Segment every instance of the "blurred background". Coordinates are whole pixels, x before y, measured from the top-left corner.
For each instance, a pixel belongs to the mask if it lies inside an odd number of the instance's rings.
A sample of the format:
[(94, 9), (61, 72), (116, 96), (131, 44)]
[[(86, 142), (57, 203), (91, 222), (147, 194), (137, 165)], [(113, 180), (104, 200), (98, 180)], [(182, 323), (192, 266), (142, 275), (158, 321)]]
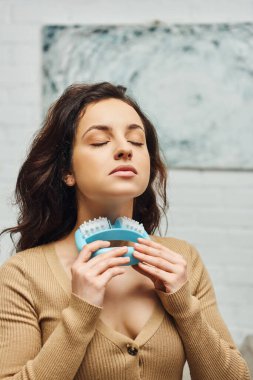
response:
[[(161, 227), (162, 234), (187, 240), (198, 249), (209, 271), (213, 281), (221, 313), (234, 339), (251, 366), (253, 359), (253, 137), (253, 0), (215, 0), (209, 3), (198, 0), (155, 0), (124, 1), (46, 0), (0, 0), (0, 169), (1, 181), (0, 204), (0, 229), (16, 225), (17, 211), (11, 203), (17, 175), (35, 131), (40, 127), (44, 116), (51, 102), (55, 100), (70, 83), (78, 82), (111, 81), (125, 86), (129, 95), (133, 96), (156, 126), (164, 155), (168, 164), (168, 198), (170, 206), (168, 213), (168, 229), (164, 220)], [(5, 234), (0, 241), (0, 264), (9, 258), (12, 245), (9, 236)]]

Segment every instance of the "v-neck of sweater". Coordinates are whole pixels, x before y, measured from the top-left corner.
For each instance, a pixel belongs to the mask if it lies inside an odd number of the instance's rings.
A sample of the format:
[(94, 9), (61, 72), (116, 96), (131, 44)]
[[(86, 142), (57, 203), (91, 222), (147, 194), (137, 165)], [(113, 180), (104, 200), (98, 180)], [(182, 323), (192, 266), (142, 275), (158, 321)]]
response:
[[(135, 339), (133, 339), (113, 329), (109, 326), (104, 323), (99, 317), (96, 325), (96, 329), (108, 339), (120, 347), (127, 342), (133, 343), (140, 347), (146, 343), (153, 336), (160, 326), (165, 316), (165, 311), (163, 307), (160, 301), (156, 303), (152, 313), (150, 317), (142, 329), (138, 334)], [(69, 298), (71, 295), (72, 290), (71, 286), (71, 282), (60, 261), (57, 255), (54, 244), (53, 242), (42, 247), (45, 256), (51, 270), (54, 276)]]

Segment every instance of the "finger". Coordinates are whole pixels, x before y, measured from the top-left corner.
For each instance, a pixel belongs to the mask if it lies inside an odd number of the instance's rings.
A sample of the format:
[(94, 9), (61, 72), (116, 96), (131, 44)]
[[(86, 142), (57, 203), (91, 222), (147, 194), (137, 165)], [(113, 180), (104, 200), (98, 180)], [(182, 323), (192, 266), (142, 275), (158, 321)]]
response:
[(122, 257), (115, 257), (104, 259), (104, 260), (99, 262), (95, 265), (90, 268), (90, 271), (89, 271), (92, 276), (96, 276), (100, 275), (110, 268), (117, 266), (121, 266), (129, 262), (130, 260), (130, 258), (126, 256)]
[(74, 262), (79, 263), (80, 263), (88, 261), (93, 252), (101, 248), (105, 248), (110, 246), (110, 242), (109, 241), (97, 240), (97, 241), (90, 243), (84, 246), (77, 257), (76, 261)]
[(173, 276), (174, 278), (174, 274), (163, 271), (163, 270), (156, 267), (150, 266), (146, 264), (139, 262), (138, 265), (142, 271), (143, 270), (146, 273), (160, 280), (165, 283), (168, 283), (169, 281), (169, 277), (167, 276)]
[(123, 246), (121, 247), (116, 247), (104, 253), (102, 253), (93, 257), (89, 262), (90, 267), (96, 266), (98, 262), (103, 261), (107, 258), (116, 257), (124, 255), (127, 252), (128, 248), (129, 247)]
[(134, 258), (135, 257), (142, 262), (144, 261), (150, 265), (152, 265), (165, 271), (168, 272), (174, 273), (176, 270), (176, 265), (166, 260), (159, 256), (153, 256), (146, 254), (141, 253), (137, 251), (134, 251), (133, 254)]
[(153, 276), (149, 273), (145, 272), (137, 263), (136, 265), (132, 265), (132, 268), (141, 274), (149, 278), (153, 281)]
[(149, 246), (153, 246), (155, 248), (162, 250), (166, 249), (168, 251), (173, 255), (176, 257), (179, 255), (180, 256), (178, 253), (159, 243), (155, 242), (152, 240), (141, 238), (137, 238), (138, 241), (142, 244)]
[(154, 256), (159, 257), (161, 256), (161, 252), (160, 249), (154, 248), (155, 247), (146, 246), (142, 244), (136, 243), (134, 243), (134, 248), (139, 251), (144, 253), (149, 254)]
[(165, 272), (159, 268), (150, 266), (143, 263), (139, 263), (138, 266), (149, 275), (152, 275), (153, 278), (155, 278), (163, 283), (166, 292), (168, 293), (172, 293), (176, 291), (182, 287), (186, 282), (188, 278), (184, 278), (182, 282), (176, 281), (177, 277), (177, 275), (173, 273), (169, 273)]
[(148, 240), (139, 238), (144, 241), (146, 242), (141, 242), (141, 244), (137, 243), (134, 243), (134, 247), (139, 251), (150, 254), (150, 255), (162, 257), (172, 263), (177, 264), (181, 257), (181, 255), (175, 252), (168, 249), (168, 248), (156, 243), (152, 242)]
[(117, 276), (121, 274), (123, 274), (127, 271), (122, 267), (112, 267), (106, 271), (101, 275), (99, 277), (101, 285), (102, 286), (106, 286), (107, 284), (112, 278)]
[(158, 249), (165, 248), (162, 245), (152, 240), (148, 239), (141, 238), (137, 238), (138, 241), (142, 244), (148, 245), (149, 246), (153, 246), (153, 247)]

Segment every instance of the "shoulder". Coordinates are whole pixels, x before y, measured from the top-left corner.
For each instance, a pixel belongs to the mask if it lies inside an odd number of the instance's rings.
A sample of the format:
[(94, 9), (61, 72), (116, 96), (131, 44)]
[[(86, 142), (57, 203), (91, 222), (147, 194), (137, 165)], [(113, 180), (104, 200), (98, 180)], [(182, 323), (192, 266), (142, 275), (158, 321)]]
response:
[[(37, 306), (34, 299), (34, 290), (38, 288), (39, 283), (43, 277), (43, 254), (42, 247), (40, 246), (18, 252), (5, 261), (0, 267), (0, 312), (6, 309), (10, 310), (14, 308), (24, 311), (25, 310), (36, 310), (37, 313)], [(35, 268), (39, 268), (36, 271)]]
[(21, 276), (26, 276), (27, 274), (32, 273), (34, 266), (39, 267), (42, 265), (45, 260), (45, 257), (43, 249), (44, 245), (33, 247), (16, 253), (7, 259), (0, 267), (0, 275), (8, 275), (17, 276), (18, 273), (23, 275)]
[(4, 295), (5, 299), (9, 300), (8, 303), (12, 299), (21, 298), (24, 300), (28, 300), (31, 305), (35, 308), (39, 307), (38, 298), (46, 293), (46, 285), (51, 286), (49, 294), (52, 294), (52, 283), (53, 273), (47, 262), (47, 245), (41, 245), (18, 252), (5, 261), (0, 267), (0, 294)]

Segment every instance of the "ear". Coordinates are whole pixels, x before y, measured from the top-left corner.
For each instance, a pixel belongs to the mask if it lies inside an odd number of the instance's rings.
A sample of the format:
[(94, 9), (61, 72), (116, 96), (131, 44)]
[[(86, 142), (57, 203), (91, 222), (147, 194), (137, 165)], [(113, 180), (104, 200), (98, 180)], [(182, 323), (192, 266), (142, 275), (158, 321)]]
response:
[(63, 181), (65, 182), (67, 186), (74, 186), (75, 184), (75, 179), (73, 175), (72, 174), (68, 174), (63, 177)]

